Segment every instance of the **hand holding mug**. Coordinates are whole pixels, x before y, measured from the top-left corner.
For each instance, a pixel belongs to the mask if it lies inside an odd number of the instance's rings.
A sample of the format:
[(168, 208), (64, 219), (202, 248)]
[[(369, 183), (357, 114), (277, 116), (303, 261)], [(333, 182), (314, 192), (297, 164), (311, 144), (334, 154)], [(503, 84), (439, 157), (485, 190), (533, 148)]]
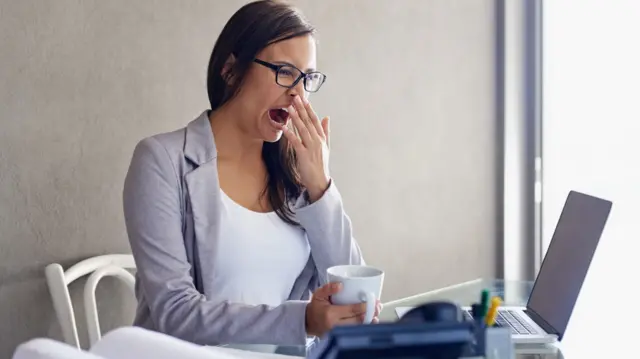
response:
[(366, 324), (371, 323), (379, 306), (379, 299), (381, 295), (384, 278), (384, 271), (370, 266), (362, 265), (339, 265), (330, 268), (326, 271), (329, 282), (336, 282), (341, 283), (342, 287), (340, 292), (334, 294), (331, 298), (331, 303), (341, 305), (366, 304), (366, 314), (363, 322)]
[[(310, 302), (307, 306), (306, 313), (306, 330), (309, 335), (321, 337), (337, 325), (356, 324), (360, 324), (364, 322), (367, 309), (367, 303), (361, 303), (346, 305), (332, 305), (330, 297), (340, 292), (342, 285), (339, 283), (329, 283), (315, 291)], [(381, 309), (381, 304), (377, 301), (372, 323), (377, 323), (379, 313)]]

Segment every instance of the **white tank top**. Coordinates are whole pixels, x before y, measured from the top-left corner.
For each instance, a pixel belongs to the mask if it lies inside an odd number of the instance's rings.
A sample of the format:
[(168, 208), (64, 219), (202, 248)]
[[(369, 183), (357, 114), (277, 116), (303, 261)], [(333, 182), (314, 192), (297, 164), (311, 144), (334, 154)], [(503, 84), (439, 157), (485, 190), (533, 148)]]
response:
[(219, 240), (215, 251), (213, 286), (217, 300), (253, 305), (266, 304), (275, 307), (287, 300), (295, 281), (302, 271), (309, 259), (310, 249), (304, 229), (286, 223), (274, 212), (264, 213), (254, 212), (236, 203), (221, 190), (223, 208)]

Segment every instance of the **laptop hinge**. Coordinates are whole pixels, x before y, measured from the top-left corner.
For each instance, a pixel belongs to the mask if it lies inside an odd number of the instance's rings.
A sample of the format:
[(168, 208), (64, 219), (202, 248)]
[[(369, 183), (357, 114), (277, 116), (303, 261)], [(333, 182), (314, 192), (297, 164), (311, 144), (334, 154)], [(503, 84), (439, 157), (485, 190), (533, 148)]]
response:
[(554, 328), (539, 315), (535, 312), (532, 310), (527, 308), (524, 311), (531, 319), (547, 333), (549, 334), (553, 334), (558, 336), (558, 339), (561, 339), (561, 336), (565, 333), (558, 333), (558, 331)]

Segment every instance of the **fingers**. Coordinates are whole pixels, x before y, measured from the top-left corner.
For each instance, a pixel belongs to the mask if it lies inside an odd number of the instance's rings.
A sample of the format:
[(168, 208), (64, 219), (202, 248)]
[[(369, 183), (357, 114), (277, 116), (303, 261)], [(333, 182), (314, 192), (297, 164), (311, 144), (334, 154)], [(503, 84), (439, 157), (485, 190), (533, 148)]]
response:
[[(361, 324), (364, 322), (366, 314), (365, 313), (354, 316), (345, 318), (340, 318), (338, 322), (338, 324)], [(371, 323), (375, 324), (379, 323), (379, 318), (376, 314), (372, 319)]]
[(307, 126), (304, 122), (299, 113), (294, 106), (289, 106), (289, 113), (292, 119), (294, 125), (298, 131), (302, 140), (302, 142), (305, 147), (309, 146), (312, 142), (312, 137)]
[(330, 296), (339, 292), (341, 288), (341, 283), (335, 282), (333, 283), (329, 283), (323, 286), (316, 290), (313, 294), (314, 298), (321, 299), (329, 300)]
[(299, 96), (296, 101), (298, 107), (302, 107), (298, 110), (303, 113), (301, 117), (307, 121), (307, 125), (309, 128), (310, 132), (313, 132), (311, 126), (313, 129), (318, 136), (319, 137), (324, 139), (324, 132), (321, 125), (320, 121), (318, 118), (309, 101), (305, 99), (303, 100)]
[(345, 318), (340, 319), (338, 323), (339, 325), (354, 324), (362, 324), (365, 318), (365, 314), (361, 314), (353, 317)]
[[(367, 303), (360, 303), (362, 304), (346, 305), (332, 305), (330, 309), (330, 316), (332, 324), (330, 326), (338, 325), (357, 324), (361, 324), (365, 321)], [(376, 312), (371, 322), (372, 323), (379, 323), (378, 313), (379, 313), (380, 304), (378, 303)]]
[(324, 118), (323, 119), (321, 123), (322, 129), (324, 133), (325, 139), (328, 148), (329, 146), (330, 148), (330, 119), (328, 116)]
[(359, 303), (361, 304), (345, 305), (334, 305), (334, 309), (336, 317), (342, 320), (353, 318), (363, 315), (362, 316), (366, 313), (366, 303)]
[(366, 313), (367, 304), (365, 303), (358, 303), (360, 304), (349, 305), (348, 308), (349, 312), (350, 311), (350, 316), (363, 315)]
[(303, 144), (300, 138), (289, 128), (285, 126), (283, 126), (282, 131), (283, 129), (283, 134), (291, 144), (296, 151), (296, 152), (300, 153), (304, 148)]
[[(358, 304), (348, 305), (342, 306), (336, 305), (335, 309), (339, 318), (351, 318), (363, 315), (366, 313), (366, 307), (367, 307), (366, 303), (360, 303)], [(376, 305), (376, 309), (373, 317), (378, 317), (382, 309), (382, 304), (378, 301)]]
[[(350, 305), (342, 307), (339, 317), (341, 318), (339, 322), (350, 323), (361, 323), (364, 321), (366, 314), (366, 302), (361, 304)], [(377, 299), (374, 315), (371, 323), (379, 323), (379, 315), (382, 310), (382, 303)], [(348, 317), (344, 317), (344, 315), (349, 315)]]
[(376, 310), (374, 316), (378, 316), (381, 312), (383, 308), (383, 307), (382, 303), (378, 300), (376, 304)]
[(306, 126), (312, 138), (319, 139), (325, 139), (325, 135), (321, 123), (311, 105), (306, 99), (303, 100), (300, 96), (296, 96), (294, 100), (294, 108), (303, 122)]

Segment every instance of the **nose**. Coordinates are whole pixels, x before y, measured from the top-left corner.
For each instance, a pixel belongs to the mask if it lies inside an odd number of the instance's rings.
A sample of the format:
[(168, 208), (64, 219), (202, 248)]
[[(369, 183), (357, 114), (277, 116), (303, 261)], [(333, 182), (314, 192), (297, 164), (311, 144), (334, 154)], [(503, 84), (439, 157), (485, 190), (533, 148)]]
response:
[(296, 97), (294, 96), (298, 95), (302, 98), (306, 98), (308, 97), (308, 93), (304, 88), (304, 79), (301, 79), (296, 85), (288, 90), (288, 92), (291, 97)]

